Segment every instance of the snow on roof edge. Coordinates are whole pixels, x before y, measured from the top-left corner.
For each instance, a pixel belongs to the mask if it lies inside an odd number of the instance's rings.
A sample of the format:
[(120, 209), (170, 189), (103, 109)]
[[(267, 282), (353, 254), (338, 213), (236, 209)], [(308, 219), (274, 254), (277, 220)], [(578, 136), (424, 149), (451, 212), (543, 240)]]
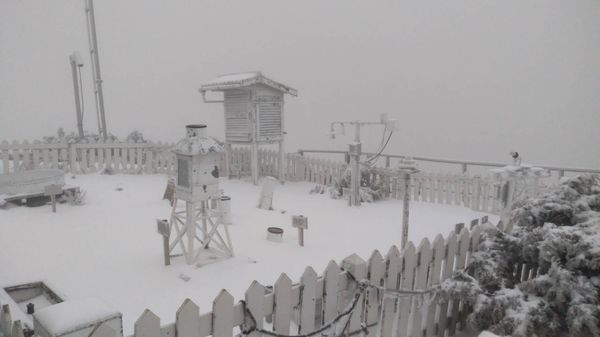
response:
[(121, 316), (120, 312), (112, 308), (104, 302), (96, 298), (85, 298), (83, 299), (69, 300), (41, 309), (34, 314), (34, 318), (51, 334), (55, 336), (62, 335), (99, 322)]
[(268, 78), (263, 75), (261, 71), (254, 71), (252, 72), (233, 73), (229, 74), (221, 75), (212, 80), (207, 82), (200, 87), (200, 92), (211, 91), (219, 91), (249, 86), (253, 84), (260, 83), (297, 97), (297, 90), (293, 88)]

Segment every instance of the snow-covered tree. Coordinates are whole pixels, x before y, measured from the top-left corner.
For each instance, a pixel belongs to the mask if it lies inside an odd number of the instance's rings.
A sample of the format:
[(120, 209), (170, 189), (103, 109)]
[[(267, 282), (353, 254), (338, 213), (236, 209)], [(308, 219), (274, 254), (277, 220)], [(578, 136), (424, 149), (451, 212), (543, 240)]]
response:
[[(383, 185), (375, 182), (370, 179), (371, 175), (370, 168), (362, 164), (360, 167), (360, 190), (359, 188), (361, 202), (373, 202), (384, 198)], [(332, 198), (337, 199), (342, 198), (344, 189), (349, 189), (351, 186), (351, 170), (348, 166), (339, 177), (336, 177), (329, 188), (329, 193)]]
[[(600, 177), (596, 175), (584, 175), (566, 179), (555, 189), (539, 197), (525, 200), (515, 206), (510, 220), (515, 228), (509, 233), (505, 233), (491, 226), (484, 228), (479, 252), (474, 253), (467, 271), (474, 281), (465, 283), (463, 278), (454, 278), (446, 283), (446, 287), (451, 289), (455, 286), (470, 287), (470, 291), (462, 290), (463, 295), (474, 305), (468, 321), (475, 327), (482, 330), (486, 329), (498, 334), (517, 337), (534, 336), (540, 337), (571, 336), (575, 337), (600, 336)], [(522, 265), (527, 265), (532, 277), (523, 277)]]

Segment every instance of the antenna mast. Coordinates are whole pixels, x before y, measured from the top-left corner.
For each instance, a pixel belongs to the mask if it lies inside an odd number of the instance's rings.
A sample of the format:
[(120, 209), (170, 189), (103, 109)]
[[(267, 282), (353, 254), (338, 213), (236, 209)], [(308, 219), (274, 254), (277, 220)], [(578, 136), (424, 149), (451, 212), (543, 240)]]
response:
[(99, 133), (105, 141), (108, 135), (104, 107), (102, 84), (98, 51), (95, 23), (93, 0), (85, 0), (85, 9), (87, 22), (88, 38), (90, 49), (91, 60), (92, 60), (91, 64), (94, 80), (96, 106), (98, 122)]
[(83, 62), (78, 52), (74, 52), (69, 58), (71, 66), (73, 80), (76, 111), (78, 134), (80, 139), (84, 138), (83, 123), (83, 101), (82, 88), (80, 87), (81, 81), (81, 73), (80, 68), (83, 67)]

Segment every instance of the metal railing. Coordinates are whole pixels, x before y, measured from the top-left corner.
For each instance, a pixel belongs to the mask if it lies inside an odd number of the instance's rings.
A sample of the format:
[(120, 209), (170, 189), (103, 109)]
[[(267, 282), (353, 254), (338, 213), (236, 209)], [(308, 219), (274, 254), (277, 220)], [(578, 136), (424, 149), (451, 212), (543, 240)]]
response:
[[(484, 162), (476, 161), (470, 161), (450, 159), (435, 158), (427, 157), (412, 156), (389, 154), (381, 154), (378, 156), (385, 158), (385, 166), (390, 168), (391, 160), (392, 158), (397, 159), (410, 158), (418, 161), (436, 163), (460, 165), (462, 173), (468, 173), (468, 166), (489, 167), (502, 167), (507, 165), (507, 163)], [(550, 166), (542, 165), (536, 165), (552, 172), (556, 172), (559, 178), (562, 178), (566, 172), (583, 173), (593, 173), (600, 174), (600, 169), (577, 168), (569, 167)], [(301, 156), (305, 153), (336, 154), (342, 154), (347, 156), (348, 152), (341, 150), (326, 150), (304, 149), (300, 149), (297, 151)], [(361, 155), (370, 156), (377, 155), (374, 153), (369, 153), (365, 152)]]

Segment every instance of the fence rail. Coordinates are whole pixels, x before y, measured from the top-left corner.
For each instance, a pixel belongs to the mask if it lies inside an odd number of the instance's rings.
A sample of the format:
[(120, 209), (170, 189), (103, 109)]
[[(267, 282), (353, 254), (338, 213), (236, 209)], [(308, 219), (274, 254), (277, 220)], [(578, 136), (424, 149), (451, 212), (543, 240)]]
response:
[[(409, 191), (412, 200), (418, 201), (461, 206), (467, 207), (477, 211), (487, 212), (497, 214), (501, 208), (501, 183), (489, 176), (483, 177), (476, 175), (463, 174), (457, 173), (453, 174), (429, 173), (422, 172), (412, 176)], [(323, 185), (331, 185), (335, 180), (341, 177), (347, 166), (344, 162), (293, 154), (286, 154), (284, 163), (286, 180), (295, 181), (305, 181)], [(401, 200), (404, 194), (403, 179), (392, 171), (384, 168), (373, 168), (367, 179), (375, 185), (380, 186), (383, 196)], [(237, 148), (232, 151), (232, 159), (234, 176), (249, 175), (250, 169), (250, 154), (248, 149)], [(259, 150), (259, 174), (263, 176), (270, 175), (277, 176), (277, 151)]]
[(1, 166), (3, 174), (27, 170), (45, 168), (60, 169), (72, 173), (88, 173), (108, 169), (116, 173), (173, 173), (175, 168), (174, 155), (168, 150), (173, 144), (148, 142), (142, 143), (110, 142), (68, 143), (43, 143), (36, 141), (30, 143), (26, 141), (20, 143), (16, 141), (10, 143), (4, 140), (0, 145), (0, 156)]
[[(464, 270), (474, 252), (478, 251), (482, 224), (487, 222), (487, 217), (471, 222), (471, 228), (465, 227), (453, 231), (445, 238), (439, 233), (432, 242), (424, 238), (417, 247), (410, 241), (401, 252), (394, 245), (384, 256), (376, 249), (366, 261), (355, 255), (351, 255), (338, 264), (332, 260), (320, 276), (311, 266), (307, 267), (298, 282), (293, 282), (286, 274), (282, 274), (271, 288), (254, 281), (245, 293), (244, 302), (235, 303), (232, 295), (224, 289), (217, 295), (208, 311), (201, 314), (198, 306), (190, 299), (185, 300), (175, 314), (175, 322), (161, 326), (159, 317), (149, 310), (145, 310), (135, 323), (133, 337), (232, 337), (236, 330), (248, 331), (252, 328), (264, 329), (278, 335), (310, 334), (344, 313), (355, 296), (360, 296), (348, 316), (348, 325), (342, 319), (333, 327), (323, 332), (331, 336), (332, 329), (363, 337), (452, 336), (459, 330), (465, 328), (465, 320), (470, 308), (459, 299), (443, 302), (436, 297), (411, 296), (407, 297), (384, 296), (381, 289), (419, 292), (436, 286), (452, 276), (455, 271)], [(9, 306), (5, 303), (1, 306), (0, 331), (7, 337), (23, 337), (21, 320), (12, 321)], [(120, 335), (106, 326), (101, 329), (97, 327), (90, 337), (114, 337)], [(354, 280), (364, 280), (373, 286), (357, 292), (358, 283)], [(250, 336), (259, 337), (262, 333), (254, 332)]]
[[(386, 166), (389, 167), (391, 159), (401, 159), (410, 157), (410, 158), (418, 161), (427, 162), (449, 164), (460, 165), (462, 173), (468, 173), (468, 166), (493, 167), (501, 167), (506, 166), (506, 163), (485, 162), (477, 161), (471, 161), (425, 157), (388, 154), (380, 154), (381, 157), (385, 158)], [(556, 172), (559, 178), (563, 177), (566, 172), (581, 173), (600, 173), (600, 169), (579, 168), (552, 166), (546, 166), (548, 165), (541, 166), (537, 165), (552, 172)], [(299, 149), (298, 152), (301, 156), (305, 153), (326, 154), (347, 154), (347, 151), (337, 150), (325, 150), (303, 149)], [(376, 155), (373, 153), (362, 153), (366, 156), (371, 156)]]
[[(114, 142), (66, 143), (16, 142), (9, 143), (5, 141), (0, 144), (0, 157), (2, 172), (7, 173), (33, 169), (46, 168), (60, 169), (72, 173), (90, 173), (109, 170), (115, 173), (158, 173), (173, 174), (175, 170), (175, 155), (171, 152), (172, 144), (162, 143), (126, 143)], [(500, 210), (501, 184), (489, 176), (483, 177), (466, 173), (445, 174), (421, 172), (412, 176), (409, 193), (414, 201), (430, 202), (468, 207), (477, 211), (496, 213)], [(330, 185), (343, 174), (347, 166), (343, 161), (312, 157), (290, 152), (284, 156), (285, 178), (290, 181), (305, 181), (323, 185)], [(380, 167), (371, 169), (368, 180), (382, 189), (383, 196), (398, 199), (403, 197), (403, 181), (393, 171)], [(250, 151), (246, 148), (233, 148), (230, 159), (230, 176), (250, 176)], [(261, 176), (278, 176), (278, 155), (276, 151), (260, 149), (259, 154), (259, 172)], [(341, 151), (324, 151), (328, 153), (344, 153)]]

